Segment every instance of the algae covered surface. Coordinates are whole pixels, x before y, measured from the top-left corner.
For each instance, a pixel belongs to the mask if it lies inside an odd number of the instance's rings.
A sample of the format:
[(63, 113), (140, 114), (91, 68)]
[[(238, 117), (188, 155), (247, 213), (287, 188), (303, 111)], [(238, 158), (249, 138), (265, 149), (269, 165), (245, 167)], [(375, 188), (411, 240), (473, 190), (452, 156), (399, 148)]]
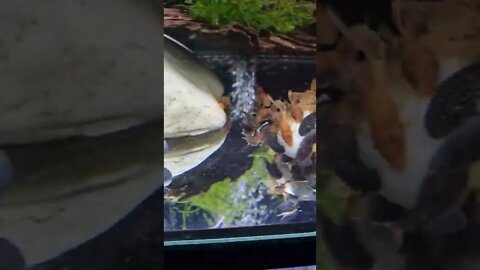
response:
[(194, 19), (204, 22), (213, 27), (224, 27), (236, 23), (255, 29), (257, 31), (270, 31), (280, 33), (288, 33), (305, 26), (314, 22), (314, 11), (315, 5), (311, 1), (297, 0), (278, 0), (274, 1), (268, 0), (239, 0), (235, 1), (227, 0), (182, 0), (184, 1), (167, 1), (167, 6), (181, 7), (185, 8)]

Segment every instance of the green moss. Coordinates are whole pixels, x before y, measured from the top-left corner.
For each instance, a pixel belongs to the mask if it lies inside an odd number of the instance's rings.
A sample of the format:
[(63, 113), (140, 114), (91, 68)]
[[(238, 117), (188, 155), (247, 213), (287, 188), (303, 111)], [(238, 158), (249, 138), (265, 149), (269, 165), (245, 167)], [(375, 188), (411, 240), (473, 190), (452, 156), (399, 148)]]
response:
[(190, 5), (184, 5), (190, 12), (193, 18), (199, 20), (203, 21), (214, 27), (221, 27), (230, 25), (234, 23), (239, 23), (245, 26), (250, 27), (258, 31), (270, 31), (282, 33), (287, 33), (314, 22), (313, 12), (315, 7), (311, 2), (302, 0), (238, 0), (234, 1), (230, 0), (196, 0)]
[(210, 221), (211, 225), (221, 219), (226, 226), (230, 225), (252, 210), (250, 205), (251, 201), (242, 197), (247, 194), (253, 192), (257, 187), (268, 176), (264, 165), (263, 158), (271, 161), (274, 157), (264, 149), (259, 149), (250, 156), (253, 158), (253, 163), (251, 168), (235, 181), (228, 178), (214, 184), (204, 193), (192, 197), (188, 199), (188, 203), (192, 205), (208, 211), (215, 219)]

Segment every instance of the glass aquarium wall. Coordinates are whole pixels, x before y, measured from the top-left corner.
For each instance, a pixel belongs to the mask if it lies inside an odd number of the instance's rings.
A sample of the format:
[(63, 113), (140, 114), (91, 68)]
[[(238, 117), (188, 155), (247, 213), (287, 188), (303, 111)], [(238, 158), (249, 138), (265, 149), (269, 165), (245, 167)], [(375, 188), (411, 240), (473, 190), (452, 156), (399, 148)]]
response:
[[(279, 1), (268, 5), (263, 1), (190, 1), (169, 1), (164, 7), (165, 42), (164, 71), (165, 85), (164, 132), (165, 140), (164, 227), (166, 239), (173, 232), (185, 232), (208, 229), (210, 234), (225, 228), (250, 228), (252, 233), (260, 226), (291, 224), (299, 224), (298, 231), (314, 234), (316, 218), (316, 124), (315, 21), (314, 17), (315, 3), (310, 1)], [(285, 233), (297, 233), (289, 228)]]

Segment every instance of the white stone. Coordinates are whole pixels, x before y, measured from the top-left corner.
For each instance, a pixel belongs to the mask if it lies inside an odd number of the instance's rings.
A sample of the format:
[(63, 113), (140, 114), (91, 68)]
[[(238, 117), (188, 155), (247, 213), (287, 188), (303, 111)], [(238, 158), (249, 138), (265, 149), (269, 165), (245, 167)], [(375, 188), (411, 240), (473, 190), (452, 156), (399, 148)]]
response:
[(221, 82), (212, 71), (200, 65), (190, 57), (176, 47), (171, 46), (167, 43), (165, 44), (164, 65), (164, 134), (165, 138), (171, 138), (196, 135), (221, 128), (226, 122), (226, 115), (219, 103), (219, 99), (224, 92), (224, 88)]

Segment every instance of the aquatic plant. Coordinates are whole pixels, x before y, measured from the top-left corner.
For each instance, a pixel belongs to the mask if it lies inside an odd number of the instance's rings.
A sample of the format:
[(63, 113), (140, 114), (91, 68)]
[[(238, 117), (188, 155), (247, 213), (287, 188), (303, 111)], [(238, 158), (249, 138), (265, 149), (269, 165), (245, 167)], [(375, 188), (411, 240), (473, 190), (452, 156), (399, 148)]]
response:
[(205, 22), (212, 26), (217, 27), (227, 26), (235, 23), (239, 23), (245, 26), (250, 27), (258, 31), (270, 31), (282, 33), (287, 33), (314, 22), (314, 6), (311, 1), (299, 0), (238, 0), (234, 1), (228, 0), (194, 0), (189, 4), (185, 4), (186, 1), (176, 1), (183, 2), (182, 6), (188, 9), (192, 17)]
[(263, 160), (264, 159), (270, 160), (274, 157), (265, 149), (261, 148), (250, 155), (253, 159), (252, 167), (243, 175), (233, 182), (229, 177), (214, 184), (204, 193), (189, 198), (187, 207), (194, 206), (198, 207), (207, 211), (215, 217), (208, 220), (212, 226), (221, 220), (224, 226), (230, 226), (234, 224), (238, 225), (245, 222), (241, 220), (251, 212), (260, 209), (252, 209), (252, 205), (257, 198), (247, 198), (246, 194), (253, 193), (266, 177), (267, 179), (267, 174)]
[(340, 224), (343, 220), (347, 212), (348, 206), (348, 198), (353, 195), (353, 190), (350, 188), (335, 175), (326, 181), (323, 185), (319, 185), (317, 189), (317, 208), (321, 210), (328, 218), (336, 224)]

